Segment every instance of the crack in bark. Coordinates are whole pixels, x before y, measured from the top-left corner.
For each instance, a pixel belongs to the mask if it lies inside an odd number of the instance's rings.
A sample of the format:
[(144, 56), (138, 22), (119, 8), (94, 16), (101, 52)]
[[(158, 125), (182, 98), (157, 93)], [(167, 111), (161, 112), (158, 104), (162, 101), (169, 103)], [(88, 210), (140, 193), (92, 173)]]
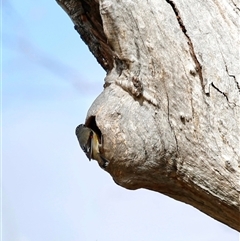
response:
[(240, 93), (240, 86), (236, 79), (236, 76), (229, 73), (228, 68), (225, 62), (225, 68), (228, 75), (228, 76), (233, 78), (236, 84), (239, 91)]
[[(235, 106), (233, 107), (239, 106), (234, 102), (229, 101), (227, 94), (222, 91), (217, 87), (215, 86), (213, 82), (212, 81), (211, 86), (224, 96), (227, 100), (229, 107), (233, 108), (231, 107)], [(232, 105), (234, 106), (231, 106)]]
[[(236, 84), (237, 88), (239, 91), (240, 93), (240, 86), (238, 81), (237, 80), (235, 75), (229, 73), (228, 66), (227, 67), (227, 62), (225, 60), (224, 55), (219, 47), (220, 54), (221, 52), (222, 57), (225, 67), (226, 72), (229, 77), (233, 78), (233, 79)], [(216, 39), (218, 43), (218, 47), (219, 45), (219, 43), (217, 39)]]
[(214, 85), (212, 81), (211, 86), (224, 96), (227, 100), (229, 103), (228, 96), (227, 95)]
[(234, 1), (232, 1), (233, 5), (234, 5), (236, 10), (240, 11), (240, 9)]
[(182, 19), (180, 15), (180, 13), (175, 4), (172, 0), (166, 0), (166, 1), (172, 8), (176, 16), (176, 18), (179, 24), (182, 31), (186, 37), (188, 41), (189, 48), (191, 56), (196, 66), (196, 70), (199, 76), (199, 77), (203, 91), (205, 94), (204, 87), (203, 76), (202, 71), (202, 67), (199, 61), (198, 60), (194, 50), (194, 47), (192, 42), (191, 39), (187, 33), (187, 31)]

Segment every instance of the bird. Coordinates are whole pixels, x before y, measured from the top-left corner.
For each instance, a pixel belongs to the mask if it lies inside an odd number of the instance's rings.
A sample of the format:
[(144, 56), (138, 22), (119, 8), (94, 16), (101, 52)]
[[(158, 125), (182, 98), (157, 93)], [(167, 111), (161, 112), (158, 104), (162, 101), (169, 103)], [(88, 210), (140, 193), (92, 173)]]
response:
[(76, 133), (77, 138), (81, 148), (86, 155), (90, 162), (92, 158), (93, 159), (97, 161), (102, 168), (106, 168), (109, 163), (109, 161), (104, 157), (100, 154), (100, 150), (102, 146), (99, 142), (97, 134), (90, 128), (84, 125), (85, 124), (81, 124), (76, 127), (75, 135)]

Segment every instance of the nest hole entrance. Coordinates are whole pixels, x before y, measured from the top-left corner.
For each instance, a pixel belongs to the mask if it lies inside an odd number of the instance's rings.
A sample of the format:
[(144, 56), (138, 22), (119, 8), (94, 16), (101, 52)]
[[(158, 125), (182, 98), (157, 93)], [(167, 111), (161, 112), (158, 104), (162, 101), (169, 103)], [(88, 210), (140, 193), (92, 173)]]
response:
[(101, 143), (102, 135), (101, 131), (98, 127), (96, 123), (96, 119), (95, 116), (90, 116), (86, 121), (85, 126), (91, 128), (97, 135), (100, 143)]

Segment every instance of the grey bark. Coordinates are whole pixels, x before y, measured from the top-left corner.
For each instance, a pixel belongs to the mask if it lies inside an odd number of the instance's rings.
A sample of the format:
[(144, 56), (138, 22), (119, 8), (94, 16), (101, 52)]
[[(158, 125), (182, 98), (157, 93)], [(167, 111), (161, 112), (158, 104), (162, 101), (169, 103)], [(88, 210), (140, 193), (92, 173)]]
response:
[(206, 1), (198, 0), (181, 1), (163, 0), (156, 1), (128, 0), (83, 0), (57, 0), (71, 18), (78, 32), (98, 61), (107, 72), (103, 91), (93, 103), (87, 115), (86, 124), (94, 129), (104, 140), (102, 152), (110, 162), (105, 170), (110, 173), (117, 184), (129, 189), (145, 188), (159, 192), (189, 204), (236, 230), (240, 230), (239, 215), (239, 205), (240, 121), (240, 88), (239, 79), (240, 75), (239, 60), (239, 19), (240, 9), (236, 0), (210, 0)]

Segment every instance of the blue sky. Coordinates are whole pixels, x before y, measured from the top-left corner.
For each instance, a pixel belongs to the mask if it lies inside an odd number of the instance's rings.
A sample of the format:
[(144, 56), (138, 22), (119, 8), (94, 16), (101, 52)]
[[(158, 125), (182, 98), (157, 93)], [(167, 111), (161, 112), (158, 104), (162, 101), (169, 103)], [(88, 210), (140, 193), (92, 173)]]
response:
[(56, 2), (52, 0), (32, 1), (2, 0), (2, 141), (2, 240), (7, 241), (118, 241), (126, 240), (131, 241), (193, 241), (238, 241), (238, 233), (204, 214), (190, 206), (172, 199), (161, 194), (146, 190), (129, 191), (116, 185), (109, 174), (100, 169), (96, 162), (89, 162), (79, 147), (75, 134), (75, 127), (79, 124), (84, 122), (87, 111), (94, 100), (101, 92), (105, 75), (104, 71), (94, 58), (73, 27), (73, 23)]

